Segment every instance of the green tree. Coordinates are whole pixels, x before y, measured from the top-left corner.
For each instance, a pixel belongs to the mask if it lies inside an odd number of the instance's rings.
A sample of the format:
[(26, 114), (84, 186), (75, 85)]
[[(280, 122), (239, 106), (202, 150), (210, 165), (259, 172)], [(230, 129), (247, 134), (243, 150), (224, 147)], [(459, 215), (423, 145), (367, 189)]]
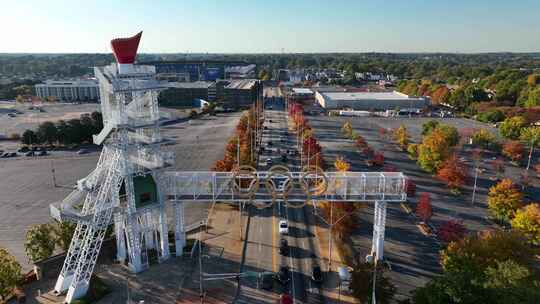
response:
[(525, 107), (532, 107), (539, 106), (540, 104), (540, 86), (535, 87), (537, 88), (531, 89), (530, 89), (528, 93), (528, 97), (526, 101), (525, 102)]
[(20, 264), (16, 261), (15, 257), (10, 254), (5, 248), (0, 248), (0, 300), (6, 300), (6, 298), (17, 284), (21, 276), (21, 268)]
[(502, 136), (509, 139), (518, 139), (520, 136), (522, 130), (527, 124), (527, 122), (524, 117), (520, 116), (516, 116), (505, 119), (500, 125), (499, 130), (499, 131)]
[(45, 122), (41, 124), (38, 127), (36, 134), (38, 138), (39, 142), (43, 142), (45, 143), (52, 144), (56, 142), (58, 138), (57, 129), (53, 122)]
[[(351, 275), (350, 287), (352, 291), (352, 295), (362, 303), (372, 303), (372, 298), (375, 267), (374, 264), (368, 263), (359, 263), (354, 266)], [(386, 303), (391, 303), (396, 291), (395, 287), (391, 282), (384, 274), (384, 268), (379, 265), (376, 269), (375, 291), (377, 303), (385, 304)]]
[(458, 132), (456, 128), (452, 126), (444, 124), (437, 125), (437, 129), (441, 131), (444, 135), (447, 141), (448, 145), (452, 147), (458, 144), (459, 142), (460, 137)]
[(21, 140), (22, 143), (26, 145), (31, 145), (39, 143), (36, 134), (31, 130), (25, 130), (23, 133)]
[(53, 232), (51, 225), (47, 224), (40, 224), (31, 227), (27, 232), (26, 236), (25, 247), (26, 253), (30, 261), (35, 262), (47, 258), (51, 256), (54, 250), (55, 246), (55, 242)]
[(430, 120), (422, 124), (422, 135), (425, 136), (429, 135), (431, 132), (439, 126), (439, 122), (434, 120)]
[(66, 252), (69, 248), (76, 226), (76, 224), (68, 222), (60, 222), (56, 221), (53, 227), (53, 229), (55, 242), (62, 250)]

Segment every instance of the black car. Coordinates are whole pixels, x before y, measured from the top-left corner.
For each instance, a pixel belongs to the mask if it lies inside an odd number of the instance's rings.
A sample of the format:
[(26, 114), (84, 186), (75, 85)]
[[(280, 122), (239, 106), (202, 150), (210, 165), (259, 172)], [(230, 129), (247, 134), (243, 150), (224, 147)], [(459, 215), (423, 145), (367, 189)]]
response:
[(268, 141), (267, 145), (270, 146), (272, 146), (272, 142), (270, 141)]
[(279, 247), (280, 254), (284, 255), (288, 255), (289, 249), (288, 242), (287, 240), (282, 238), (281, 240), (280, 238), (280, 249)]
[(281, 156), (282, 163), (283, 162), (287, 162), (288, 159), (286, 155), (285, 154)]
[(261, 277), (261, 288), (265, 290), (272, 290), (274, 281), (273, 278), (273, 274), (269, 273), (263, 273)]
[(25, 154), (25, 156), (34, 156), (35, 152), (33, 151), (27, 151)]
[(290, 278), (290, 272), (288, 266), (281, 266), (276, 276), (277, 280), (282, 284), (286, 284), (289, 282)]
[(38, 156), (43, 156), (47, 155), (47, 151), (45, 150), (40, 150), (42, 151), (37, 151), (36, 154)]
[(313, 267), (312, 271), (312, 275), (311, 279), (315, 282), (317, 283), (321, 283), (323, 280), (322, 276), (322, 272), (320, 266), (317, 265)]

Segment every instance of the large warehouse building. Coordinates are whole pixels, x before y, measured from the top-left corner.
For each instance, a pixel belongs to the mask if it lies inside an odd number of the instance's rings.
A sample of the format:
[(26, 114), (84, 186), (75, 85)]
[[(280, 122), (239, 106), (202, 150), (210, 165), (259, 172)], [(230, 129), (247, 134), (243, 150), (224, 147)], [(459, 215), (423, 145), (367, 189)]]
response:
[(405, 94), (396, 91), (390, 92), (322, 92), (316, 91), (315, 96), (316, 102), (322, 107), (328, 109), (344, 109), (348, 108), (356, 110), (377, 111), (393, 110), (397, 108), (404, 109), (421, 109), (429, 105), (429, 103), (427, 99), (423, 97), (411, 97)]

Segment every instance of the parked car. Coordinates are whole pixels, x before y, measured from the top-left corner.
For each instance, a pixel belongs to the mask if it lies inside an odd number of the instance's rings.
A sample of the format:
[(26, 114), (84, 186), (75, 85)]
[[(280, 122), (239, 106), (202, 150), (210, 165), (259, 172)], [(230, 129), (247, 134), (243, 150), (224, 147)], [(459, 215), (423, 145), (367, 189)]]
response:
[(288, 158), (287, 160), (287, 156), (288, 155), (284, 154), (280, 156), (282, 157), (281, 158), (282, 162), (287, 162)]
[(268, 141), (267, 144), (268, 146), (272, 146), (272, 141)]
[(288, 255), (289, 251), (288, 241), (286, 239), (282, 238), (281, 240), (280, 238), (280, 245), (279, 249), (280, 253), (281, 254), (285, 256)]
[(35, 152), (34, 154), (34, 151), (29, 151), (27, 152), (23, 155), (30, 157), (30, 156), (34, 156)]
[(288, 266), (281, 266), (278, 273), (276, 277), (278, 281), (282, 284), (286, 284), (289, 282), (290, 278), (290, 272)]
[(46, 150), (43, 150), (36, 152), (36, 156), (44, 156), (48, 154)]
[(266, 161), (266, 166), (270, 166), (274, 163), (273, 162), (271, 158), (267, 158)]
[(10, 154), (9, 152), (9, 157), (16, 157), (19, 155), (15, 152), (11, 152)]
[(83, 148), (83, 149), (78, 150), (77, 153), (78, 154), (80, 155), (89, 153), (89, 152), (88, 150)]
[(279, 223), (279, 233), (282, 234), (288, 234), (289, 230), (288, 226), (288, 222), (285, 220), (280, 220)]
[(270, 273), (263, 273), (261, 277), (261, 288), (265, 290), (272, 290), (273, 288), (274, 278), (273, 280), (274, 274)]
[(319, 283), (321, 283), (323, 280), (322, 273), (321, 269), (319, 265), (315, 265), (312, 270), (312, 274), (311, 278), (314, 282)]
[(23, 146), (25, 147), (21, 147), (20, 150), (19, 148), (17, 152), (21, 153), (25, 153), (29, 151), (29, 148), (27, 146)]
[(0, 158), (5, 158), (9, 157), (10, 152), (9, 154), (9, 152), (4, 152), (6, 153), (2, 153), (0, 156)]

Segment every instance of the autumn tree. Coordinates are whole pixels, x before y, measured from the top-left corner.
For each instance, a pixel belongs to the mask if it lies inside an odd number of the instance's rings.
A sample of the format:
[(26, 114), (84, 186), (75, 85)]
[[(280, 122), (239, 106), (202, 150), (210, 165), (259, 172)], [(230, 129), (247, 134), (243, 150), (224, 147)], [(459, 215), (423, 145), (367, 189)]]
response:
[(488, 131), (484, 129), (481, 129), (474, 133), (472, 137), (472, 144), (480, 147), (484, 149), (489, 149), (493, 150), (494, 148), (498, 146), (497, 140), (495, 136)]
[(350, 121), (346, 121), (343, 125), (341, 129), (342, 134), (347, 138), (350, 138), (353, 132), (353, 128), (351, 123)]
[(412, 143), (408, 145), (407, 150), (409, 157), (410, 158), (414, 160), (416, 160), (418, 157), (418, 149), (419, 145), (414, 143)]
[(21, 268), (20, 264), (16, 261), (15, 257), (9, 253), (7, 249), (0, 247), (0, 302), (6, 300), (6, 298), (17, 284), (21, 277)]
[(536, 245), (540, 245), (540, 205), (536, 203), (531, 203), (520, 209), (516, 212), (515, 217), (511, 220), (512, 228), (521, 232), (528, 237), (532, 244)]
[(467, 176), (467, 171), (465, 167), (459, 159), (454, 155), (446, 160), (438, 171), (437, 175), (440, 180), (444, 181), (454, 194), (455, 193), (459, 192), (459, 188), (465, 183)]
[(35, 262), (47, 258), (51, 256), (54, 250), (55, 246), (55, 242), (52, 227), (48, 224), (40, 224), (31, 227), (27, 232), (26, 236), (25, 247), (26, 253), (31, 262)]
[(441, 251), (441, 263), (443, 267), (443, 274), (435, 278), (423, 287), (414, 291), (412, 299), (415, 304), (493, 303), (497, 304), (516, 303), (538, 303), (540, 299), (540, 283), (535, 276), (535, 271), (533, 267), (534, 251), (525, 241), (524, 237), (518, 233), (500, 230), (496, 231), (487, 231), (466, 236), (459, 240), (450, 243), (446, 248)]
[(418, 147), (418, 155), (417, 162), (422, 169), (428, 172), (436, 172), (437, 170), (447, 158), (451, 155), (451, 146), (449, 141), (444, 132), (437, 128), (424, 137), (422, 143)]
[(409, 144), (410, 137), (408, 133), (407, 128), (402, 124), (401, 126), (394, 131), (394, 138), (401, 149), (402, 151), (406, 150)]
[(335, 169), (339, 172), (344, 172), (349, 171), (351, 166), (342, 156), (338, 156), (335, 161), (334, 164)]
[(525, 118), (521, 116), (513, 116), (515, 117), (510, 117), (506, 119), (501, 123), (499, 127), (499, 131), (502, 136), (506, 138), (515, 140), (519, 138), (522, 130), (527, 124), (527, 122)]
[(518, 141), (508, 141), (504, 143), (502, 152), (506, 157), (510, 158), (513, 162), (517, 162), (523, 158), (524, 151), (524, 147), (523, 144)]
[(431, 199), (429, 193), (425, 192), (421, 192), (420, 195), (417, 205), (416, 212), (417, 215), (423, 222), (427, 223), (433, 214), (431, 203)]
[(366, 147), (367, 147), (367, 143), (365, 139), (361, 136), (359, 134), (355, 140), (355, 144), (358, 149), (360, 150)]
[(444, 222), (438, 227), (437, 234), (439, 239), (443, 242), (448, 243), (462, 239), (466, 234), (467, 230), (461, 221), (453, 219)]
[(512, 219), (515, 213), (523, 204), (523, 196), (511, 179), (504, 179), (490, 188), (488, 195), (488, 209), (492, 216), (499, 220), (508, 221)]

